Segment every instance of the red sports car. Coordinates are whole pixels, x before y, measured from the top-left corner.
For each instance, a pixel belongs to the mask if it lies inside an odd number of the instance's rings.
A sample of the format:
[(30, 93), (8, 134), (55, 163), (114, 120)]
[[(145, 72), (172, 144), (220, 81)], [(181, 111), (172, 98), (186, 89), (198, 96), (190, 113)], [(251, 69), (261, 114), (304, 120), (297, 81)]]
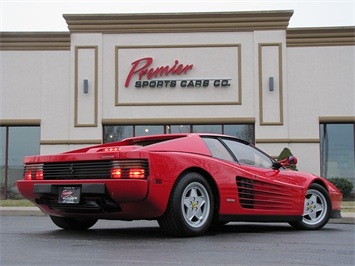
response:
[(110, 143), (76, 150), (56, 155), (31, 156), (24, 159), (24, 180), (19, 180), (17, 184), (22, 195), (37, 205), (43, 212), (48, 214), (54, 223), (63, 229), (80, 230), (91, 228), (99, 219), (122, 220), (135, 220), (140, 219), (157, 220), (164, 233), (177, 236), (198, 236), (204, 234), (211, 226), (232, 221), (265, 222), (286, 222), (298, 229), (320, 229), (328, 222), (329, 218), (341, 218), (340, 212), (342, 196), (336, 187), (325, 179), (308, 173), (288, 170), (285, 166), (296, 163), (297, 159), (293, 156), (278, 162), (249, 143), (230, 136), (210, 134), (193, 134), (170, 134), (128, 138), (119, 142)]

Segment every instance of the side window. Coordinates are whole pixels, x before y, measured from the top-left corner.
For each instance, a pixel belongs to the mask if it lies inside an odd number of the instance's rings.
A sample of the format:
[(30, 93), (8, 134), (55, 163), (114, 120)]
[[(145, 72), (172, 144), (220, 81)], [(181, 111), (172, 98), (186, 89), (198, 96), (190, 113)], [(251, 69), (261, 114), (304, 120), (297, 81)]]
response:
[(232, 156), (229, 152), (218, 139), (212, 138), (203, 138), (204, 141), (208, 147), (213, 157), (221, 159), (230, 161), (234, 161), (233, 157)]
[(233, 153), (237, 159), (240, 164), (241, 164), (258, 167), (267, 168), (272, 168), (273, 161), (266, 155), (252, 146), (245, 144), (241, 142), (229, 140), (225, 139), (227, 140), (223, 140)]

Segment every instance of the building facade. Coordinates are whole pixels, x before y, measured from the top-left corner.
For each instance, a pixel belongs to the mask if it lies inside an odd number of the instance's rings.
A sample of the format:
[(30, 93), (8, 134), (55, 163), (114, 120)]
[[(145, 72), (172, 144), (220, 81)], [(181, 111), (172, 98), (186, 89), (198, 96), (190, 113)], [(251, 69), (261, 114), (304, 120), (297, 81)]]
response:
[(148, 134), (186, 132), (210, 132), (234, 135), (249, 141), (275, 157), (286, 147), (299, 159), (298, 169), (329, 177), (345, 177), (355, 181), (355, 81), (355, 27), (313, 28), (287, 28), (293, 11), (261, 11), (255, 12), (144, 14), (63, 15), (68, 25), (69, 32), (0, 32), (1, 87), (0, 132), (1, 190), (14, 190), (16, 180), (22, 177), (22, 160), (24, 155), (57, 153), (90, 145), (113, 141), (128, 137)]

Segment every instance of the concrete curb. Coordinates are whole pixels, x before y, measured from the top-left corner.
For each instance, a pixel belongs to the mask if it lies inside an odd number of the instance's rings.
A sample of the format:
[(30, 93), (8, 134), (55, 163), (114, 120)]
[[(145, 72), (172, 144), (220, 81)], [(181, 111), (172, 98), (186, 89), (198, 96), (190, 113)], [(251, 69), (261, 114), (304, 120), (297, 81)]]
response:
[(35, 207), (0, 207), (0, 216), (46, 216), (39, 208)]
[[(46, 216), (39, 208), (35, 207), (0, 207), (0, 216)], [(338, 219), (331, 219), (330, 218), (329, 223), (338, 224), (355, 224), (355, 212), (342, 212), (342, 217), (344, 218)]]

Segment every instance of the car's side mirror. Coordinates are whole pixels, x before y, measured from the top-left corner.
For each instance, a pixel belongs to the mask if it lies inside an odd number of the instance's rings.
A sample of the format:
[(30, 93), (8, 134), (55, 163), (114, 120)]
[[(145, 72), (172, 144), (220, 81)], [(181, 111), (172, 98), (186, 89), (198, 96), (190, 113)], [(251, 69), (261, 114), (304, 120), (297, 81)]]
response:
[(276, 169), (280, 169), (278, 168), (292, 166), (296, 165), (298, 161), (296, 157), (292, 155), (282, 160), (278, 161), (273, 164), (273, 167)]

